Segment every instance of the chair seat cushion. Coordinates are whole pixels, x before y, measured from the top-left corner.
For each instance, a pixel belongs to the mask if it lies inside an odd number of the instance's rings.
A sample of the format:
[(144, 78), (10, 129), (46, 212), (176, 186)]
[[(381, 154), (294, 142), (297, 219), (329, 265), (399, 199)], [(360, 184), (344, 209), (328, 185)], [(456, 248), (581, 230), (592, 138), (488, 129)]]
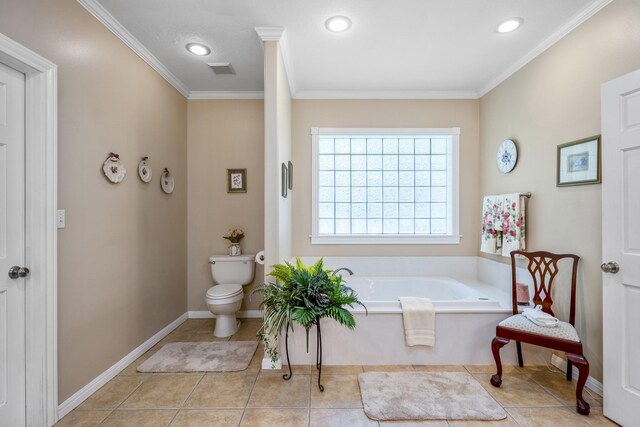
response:
[(579, 337), (574, 327), (570, 324), (566, 322), (560, 321), (557, 327), (543, 327), (535, 324), (519, 313), (508, 318), (499, 323), (499, 326), (506, 328), (517, 330), (533, 334), (536, 334), (576, 342), (580, 342)]

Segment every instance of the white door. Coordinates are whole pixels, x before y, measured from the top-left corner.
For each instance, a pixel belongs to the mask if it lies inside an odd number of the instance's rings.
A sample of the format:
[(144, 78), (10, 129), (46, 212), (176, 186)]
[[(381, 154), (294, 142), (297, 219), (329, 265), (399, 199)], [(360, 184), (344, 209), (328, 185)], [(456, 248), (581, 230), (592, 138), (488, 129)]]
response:
[[(9, 270), (14, 266), (23, 267), (25, 260), (25, 75), (19, 72), (0, 64), (0, 426), (21, 426), (25, 424), (25, 286), (26, 279), (19, 277), (13, 279), (9, 277)], [(27, 272), (14, 269), (14, 276), (20, 276)]]
[(604, 415), (625, 426), (640, 426), (640, 70), (605, 83), (602, 87), (602, 157), (603, 183), (602, 187), (603, 285), (604, 402)]

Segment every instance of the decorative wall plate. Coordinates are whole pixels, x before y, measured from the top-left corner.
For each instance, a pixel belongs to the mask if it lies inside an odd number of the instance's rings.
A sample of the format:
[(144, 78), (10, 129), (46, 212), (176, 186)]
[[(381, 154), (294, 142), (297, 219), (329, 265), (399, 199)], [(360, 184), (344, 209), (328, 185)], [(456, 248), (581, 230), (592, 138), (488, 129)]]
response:
[(105, 161), (103, 165), (103, 171), (108, 180), (113, 183), (117, 183), (121, 182), (124, 178), (126, 174), (126, 169), (124, 165), (119, 158), (119, 154), (111, 152), (108, 157)]
[(171, 194), (173, 191), (175, 184), (173, 176), (170, 173), (167, 168), (165, 168), (163, 174), (162, 172), (161, 181), (161, 187), (163, 191), (167, 194)]
[(152, 170), (150, 166), (148, 161), (148, 157), (143, 157), (138, 166), (138, 172), (141, 180), (146, 183), (150, 182), (152, 178)]
[(497, 163), (499, 170), (503, 173), (508, 173), (513, 170), (516, 164), (517, 160), (517, 148), (513, 140), (507, 139), (502, 142), (499, 147), (497, 153)]

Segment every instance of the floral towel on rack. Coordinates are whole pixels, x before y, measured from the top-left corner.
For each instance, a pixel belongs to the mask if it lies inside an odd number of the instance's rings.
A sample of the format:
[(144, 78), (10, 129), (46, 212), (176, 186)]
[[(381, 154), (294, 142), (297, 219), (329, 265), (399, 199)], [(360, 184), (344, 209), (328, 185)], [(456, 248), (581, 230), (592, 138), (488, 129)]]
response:
[(500, 215), (502, 211), (502, 207), (503, 199), (499, 196), (486, 196), (483, 200), (483, 222), (482, 227), (481, 250), (483, 252), (493, 254), (501, 254), (501, 249), (498, 243), (499, 239), (501, 244), (501, 235), (499, 236), (501, 232), (501, 227), (497, 224), (501, 223)]
[(509, 257), (511, 252), (515, 250), (525, 250), (525, 197), (517, 193), (504, 195), (502, 218), (502, 234), (503, 238), (502, 247), (502, 256)]
[(483, 201), (483, 216), (481, 246), (481, 251), (486, 253), (497, 254), (508, 257), (513, 250), (525, 250), (525, 204), (524, 197), (517, 193), (503, 195), (486, 196)]

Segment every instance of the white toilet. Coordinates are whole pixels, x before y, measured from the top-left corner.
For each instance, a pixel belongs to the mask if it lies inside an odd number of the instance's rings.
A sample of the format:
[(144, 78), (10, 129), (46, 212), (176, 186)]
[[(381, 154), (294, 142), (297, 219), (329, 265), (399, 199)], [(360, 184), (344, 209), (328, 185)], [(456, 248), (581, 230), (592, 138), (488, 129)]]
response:
[(243, 286), (249, 284), (253, 281), (255, 269), (254, 255), (231, 256), (227, 255), (210, 256), (211, 273), (215, 285), (206, 292), (206, 300), (208, 308), (216, 317), (214, 333), (215, 337), (228, 337), (234, 334), (238, 329), (239, 323), (236, 319), (236, 314), (240, 309), (243, 299)]

